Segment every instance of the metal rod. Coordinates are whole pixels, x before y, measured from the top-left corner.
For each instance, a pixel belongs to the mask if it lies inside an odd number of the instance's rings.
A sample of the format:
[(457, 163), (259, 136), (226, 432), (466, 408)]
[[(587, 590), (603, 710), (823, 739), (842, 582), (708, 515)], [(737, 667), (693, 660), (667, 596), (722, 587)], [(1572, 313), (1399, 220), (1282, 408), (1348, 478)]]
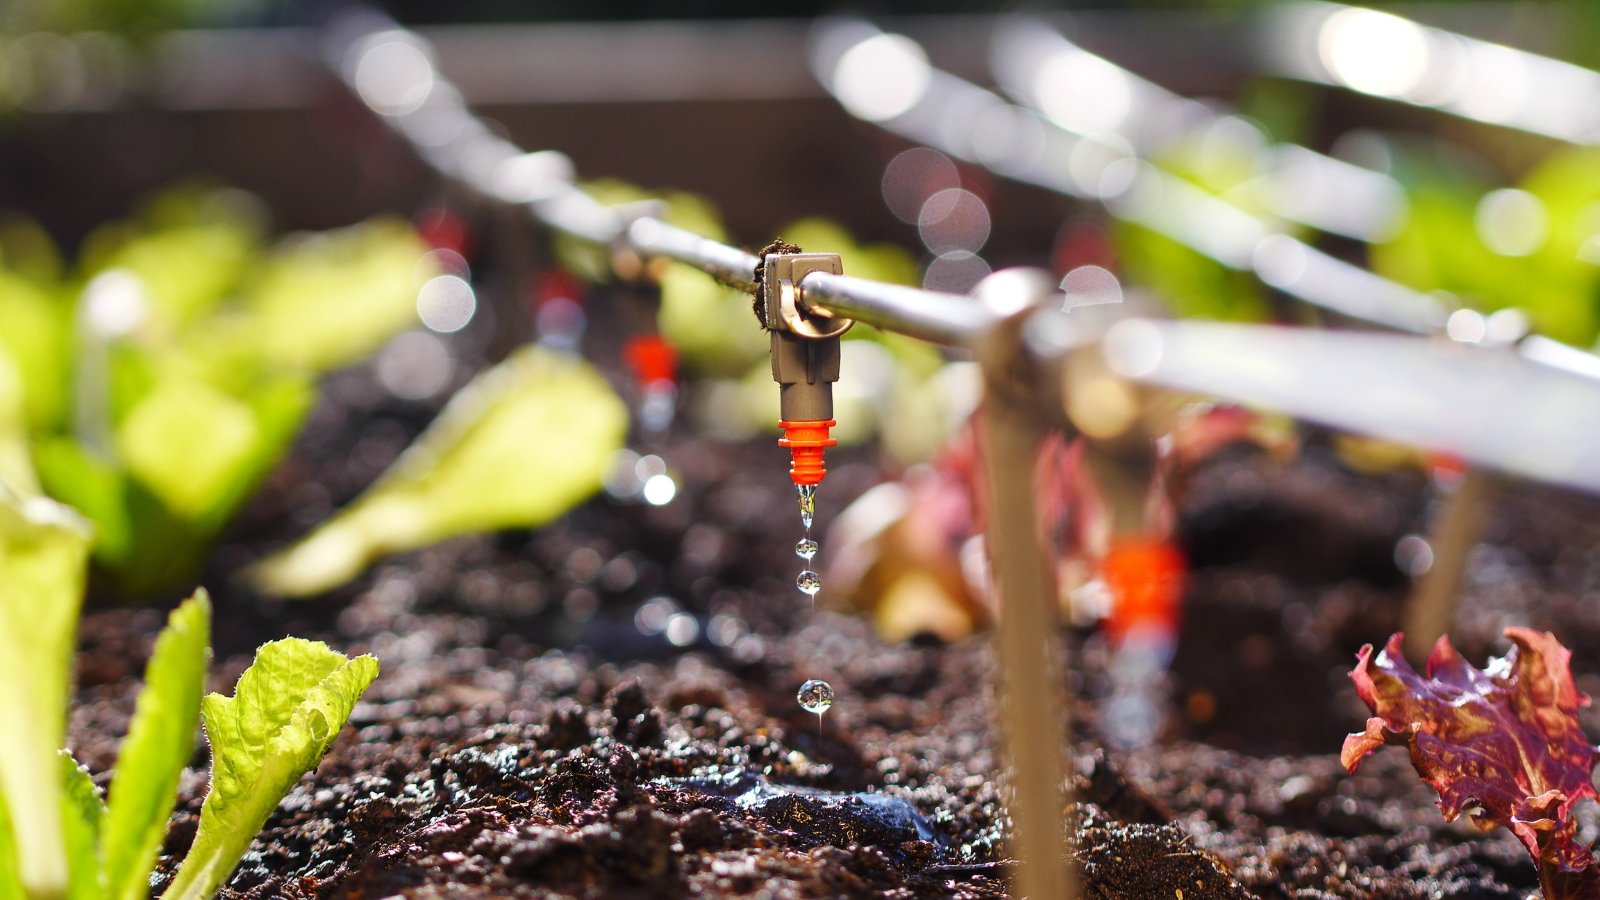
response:
[(1467, 556), (1477, 542), (1497, 490), (1497, 477), (1478, 466), (1470, 466), (1464, 471), (1461, 481), (1447, 498), (1435, 518), (1430, 542), (1433, 553), (1432, 565), (1415, 586), (1406, 610), (1404, 622), (1404, 652), (1408, 659), (1419, 664), (1427, 659), (1435, 642), (1450, 629), (1456, 615)]
[[(1039, 533), (1033, 472), (1047, 423), (1034, 371), (1022, 339), (1029, 312), (1024, 309), (996, 322), (977, 349), (984, 376), (985, 469), (990, 490), (986, 542), (1002, 606), (996, 637), (1002, 727), (1011, 770), (1011, 795), (1006, 804), (1013, 823), (1012, 856), (1018, 861), (1011, 892), (1017, 897), (1070, 899), (1078, 897), (1075, 874), (1063, 860), (1064, 811), (1070, 801), (1070, 784), (1063, 779), (1062, 754), (1069, 745), (1065, 711), (1061, 698), (1066, 661), (1060, 639), (1053, 571)], [(974, 291), (979, 295), (1011, 294), (1001, 300), (1033, 301), (1041, 292), (1019, 297), (1028, 287), (1015, 270), (992, 275)]]
[(877, 282), (861, 278), (814, 271), (801, 280), (802, 301), (808, 308), (854, 319), (877, 327), (937, 343), (961, 347), (972, 347), (999, 322), (1000, 318), (994, 311), (968, 296), (935, 292)]
[(626, 233), (628, 246), (644, 255), (664, 257), (699, 268), (726, 284), (746, 290), (755, 288), (754, 273), (761, 260), (758, 256), (712, 240), (653, 218), (641, 218), (632, 222)]
[[(641, 208), (605, 207), (567, 179), (570, 165), (519, 165), (531, 157), (482, 126), (466, 108), (461, 97), (432, 66), (429, 47), (418, 37), (397, 28), (391, 20), (367, 15), (342, 32), (350, 38), (330, 54), (334, 65), (357, 95), (418, 147), (420, 155), (444, 176), (463, 183), (482, 194), (522, 206), (536, 220), (550, 228), (594, 243), (630, 249), (647, 256), (668, 258), (695, 267), (740, 290), (753, 290), (758, 256), (659, 220)], [(818, 272), (804, 279), (802, 287), (808, 307), (823, 313), (847, 316), (886, 329), (948, 345), (970, 347), (997, 322), (997, 316), (969, 298)], [(362, 80), (363, 65), (374, 59), (401, 72), (423, 97), (419, 100), (393, 96)], [(456, 135), (443, 143), (431, 138), (440, 133)]]
[(992, 497), (989, 542), (995, 578), (1005, 606), (998, 620), (997, 656), (1001, 671), (1002, 719), (1012, 778), (1012, 794), (1006, 804), (1014, 824), (1013, 857), (1019, 862), (1013, 891), (1018, 897), (1077, 897), (1065, 865), (1061, 865), (1062, 811), (1065, 806), (1061, 760), (1064, 711), (1059, 700), (1062, 668), (1051, 658), (1060, 630), (1052, 615), (1054, 591), (1038, 550), (1031, 474), (1039, 442), (1037, 411), (1001, 402), (986, 405), (987, 471)]
[(553, 229), (594, 243), (613, 244), (623, 232), (624, 221), (616, 212), (598, 202), (575, 186), (567, 184), (554, 191), (552, 196), (529, 202), (526, 208), (536, 220)]
[[(1265, 6), (1255, 28), (1254, 57), (1263, 70), (1288, 77), (1351, 89), (1393, 101), (1441, 110), (1460, 117), (1581, 145), (1600, 145), (1600, 124), (1592, 113), (1594, 97), (1600, 93), (1600, 73), (1561, 60), (1413, 22), (1390, 12), (1325, 2), (1302, 1)], [(1409, 78), (1385, 81), (1373, 75), (1397, 55), (1416, 67)], [(1380, 41), (1390, 50), (1383, 54), (1367, 52)]]

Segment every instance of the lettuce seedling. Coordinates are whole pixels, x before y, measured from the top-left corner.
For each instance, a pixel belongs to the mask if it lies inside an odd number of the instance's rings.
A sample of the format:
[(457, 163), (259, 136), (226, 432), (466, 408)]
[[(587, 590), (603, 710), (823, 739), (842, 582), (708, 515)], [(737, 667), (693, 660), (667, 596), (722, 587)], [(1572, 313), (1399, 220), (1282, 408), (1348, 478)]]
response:
[[(192, 187), (164, 192), (146, 203), (134, 220), (101, 226), (85, 243), (79, 276), (62, 278), (47, 239), (15, 228), (0, 231), (0, 478), (21, 494), (40, 492), (73, 506), (95, 525), (94, 558), (123, 594), (137, 599), (191, 582), (211, 541), (290, 446), (315, 398), (316, 377), (369, 353), (416, 321), (417, 286), (432, 273), (426, 247), (408, 225), (398, 220), (375, 220), (335, 231), (291, 236), (269, 247), (260, 202), (239, 191)], [(9, 248), (43, 246), (23, 255)]]
[(233, 698), (213, 693), (205, 698), (203, 709), (206, 731), (212, 746), (212, 784), (203, 805), (195, 841), (164, 897), (179, 900), (210, 897), (228, 877), (273, 810), (302, 774), (313, 768), (331, 744), (362, 693), (378, 674), (378, 662), (370, 655), (350, 659), (318, 642), (288, 638), (264, 645), (239, 680)]
[(147, 667), (145, 685), (138, 698), (129, 731), (119, 751), (103, 823), (98, 832), (101, 863), (100, 885), (104, 896), (116, 900), (138, 900), (148, 895), (148, 877), (160, 848), (175, 801), (178, 779), (193, 751), (200, 698), (204, 690), (209, 656), (210, 604), (205, 590), (199, 590), (171, 614), (166, 628), (160, 634)]
[(63, 745), (71, 666), (90, 538), (88, 525), (68, 508), (38, 496), (23, 500), (0, 484), (0, 689), (0, 799), (11, 826), (0, 831), (9, 832), (17, 861), (9, 880), (5, 872), (11, 857), (0, 843), (0, 890), (11, 879), (41, 896), (63, 896), (68, 883), (68, 861), (63, 839), (62, 784), (57, 753)]
[(1536, 861), (1547, 900), (1595, 900), (1600, 897), (1600, 871), (1589, 849), (1578, 841), (1571, 809), (1580, 799), (1597, 797), (1590, 773), (1600, 757), (1583, 732), (1575, 713), (1591, 699), (1576, 688), (1570, 672), (1570, 652), (1549, 633), (1513, 627), (1504, 632), (1515, 646), (1480, 670), (1465, 662), (1446, 637), (1440, 638), (1426, 664), (1427, 678), (1419, 677), (1401, 655), (1402, 635), (1397, 632), (1375, 656), (1371, 645), (1363, 646), (1350, 678), (1373, 714), (1364, 731), (1347, 736), (1340, 761), (1352, 773), (1365, 756), (1384, 743), (1408, 744), (1417, 773), (1440, 794), (1439, 806), (1448, 821), (1466, 811), (1480, 830), (1507, 825)]
[(25, 501), (0, 492), (0, 690), (9, 699), (0, 706), (0, 900), (52, 898), (134, 900), (148, 896), (150, 878), (175, 802), (179, 777), (193, 754), (197, 722), (203, 709), (214, 773), (194, 843), (166, 897), (208, 898), (227, 877), (281, 798), (322, 756), (377, 671), (377, 661), (368, 655), (351, 660), (321, 644), (290, 638), (262, 646), (231, 698), (213, 693), (202, 702), (209, 656), (210, 602), (203, 588), (174, 610), (156, 642), (126, 738), (121, 746), (106, 800), (62, 745), (72, 650), (88, 552), (87, 526), (66, 508), (40, 497)]
[(479, 376), (452, 398), (436, 420), (365, 493), (295, 545), (259, 563), (251, 572), (252, 581), (271, 594), (307, 596), (330, 590), (352, 579), (376, 558), (463, 534), (518, 527), (535, 527), (556, 518), (598, 491), (610, 460), (622, 445), (627, 427), (627, 409), (600, 373), (582, 361), (530, 345)]
[(22, 376), (9, 352), (0, 344), (0, 480), (18, 494), (32, 494), (38, 491), (37, 480), (28, 453)]

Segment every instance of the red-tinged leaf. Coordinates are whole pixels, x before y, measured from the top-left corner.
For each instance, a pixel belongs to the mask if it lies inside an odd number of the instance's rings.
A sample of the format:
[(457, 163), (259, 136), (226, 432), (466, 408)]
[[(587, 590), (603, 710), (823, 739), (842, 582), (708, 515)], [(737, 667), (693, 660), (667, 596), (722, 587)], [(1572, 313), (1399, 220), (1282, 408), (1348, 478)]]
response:
[(1538, 862), (1546, 899), (1600, 900), (1600, 871), (1590, 851), (1577, 840), (1571, 809), (1581, 798), (1598, 796), (1590, 776), (1599, 756), (1585, 736), (1575, 714), (1591, 700), (1576, 688), (1570, 672), (1570, 652), (1549, 633), (1509, 627), (1504, 634), (1515, 646), (1481, 671), (1464, 660), (1444, 636), (1428, 658), (1426, 679), (1415, 672), (1401, 655), (1402, 636), (1396, 633), (1376, 656), (1371, 645), (1363, 647), (1350, 677), (1373, 714), (1364, 731), (1347, 736), (1340, 760), (1351, 773), (1365, 756), (1384, 743), (1409, 743), (1414, 768), (1440, 795), (1439, 805), (1448, 821), (1466, 811), (1483, 830), (1507, 825)]

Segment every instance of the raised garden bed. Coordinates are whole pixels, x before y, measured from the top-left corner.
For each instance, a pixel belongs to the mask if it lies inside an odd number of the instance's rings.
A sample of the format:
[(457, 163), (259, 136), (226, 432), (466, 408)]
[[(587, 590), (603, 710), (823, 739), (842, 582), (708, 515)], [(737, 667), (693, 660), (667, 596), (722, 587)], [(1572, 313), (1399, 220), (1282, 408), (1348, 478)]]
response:
[[(426, 401), (400, 399), (372, 361), (326, 376), (304, 433), (207, 556), (203, 581), (216, 599), (211, 688), (228, 691), (260, 645), (288, 633), (379, 658), (384, 668), (315, 772), (295, 784), (222, 892), (227, 897), (1007, 896), (1014, 869), (993, 649), (988, 635), (886, 641), (827, 589), (815, 607), (794, 589), (796, 524), (783, 454), (768, 442), (714, 441), (682, 417), (666, 434), (631, 439), (637, 451), (662, 455), (677, 477), (676, 496), (657, 505), (597, 496), (547, 526), (460, 538), (387, 558), (346, 586), (296, 602), (258, 595), (244, 573), (357, 498), (437, 414), (443, 395), (526, 337), (552, 258), (573, 266), (573, 247), (539, 238), (519, 210), (484, 202), (485, 183), (461, 176), (445, 189), (330, 82), (305, 82), (295, 95), (324, 116), (319, 89), (342, 124), (307, 125), (346, 158), (321, 173), (331, 192), (282, 202), (292, 223), (344, 221), (347, 206), (411, 208), (424, 182), (435, 206), (416, 222), (433, 246), (468, 250), (487, 313), (460, 336), (418, 335), (451, 364)], [(1175, 538), (1190, 562), (1175, 660), (1164, 678), (1165, 718), (1153, 745), (1119, 749), (1099, 725), (1113, 661), (1106, 635), (1084, 626), (1058, 636), (1071, 662), (1063, 682), (1016, 685), (1015, 690), (1061, 692), (1071, 721), (1069, 831), (1062, 846), (1088, 897), (1523, 898), (1539, 888), (1539, 873), (1513, 835), (1441, 820), (1434, 795), (1399, 751), (1380, 752), (1347, 775), (1339, 747), (1369, 716), (1348, 677), (1358, 649), (1400, 629), (1416, 538), (1437, 528), (1444, 494), (1409, 462), (1358, 473), (1332, 434), (1305, 428), (1292, 456), (1232, 445), (1181, 474)], [(1548, 629), (1572, 652), (1579, 690), (1600, 691), (1596, 500), (1507, 480), (1467, 561), (1461, 612), (1450, 636), (1473, 663), (1503, 651), (1506, 626)], [(148, 609), (120, 605), (158, 582), (119, 581), (162, 554), (127, 552), (103, 559), (82, 626), (68, 743), (99, 785), (107, 786), (163, 613), (178, 597), (158, 591)], [(1061, 268), (1138, 257), (1138, 234), (1109, 231), (1094, 213), (964, 166), (958, 177), (997, 204), (991, 261), (1036, 260), (1054, 232)], [(739, 108), (742, 126), (825, 171), (859, 163), (828, 136), (852, 127), (810, 87), (788, 107), (741, 95), (699, 109), (707, 133)], [(625, 337), (654, 328), (650, 288), (595, 287), (587, 357), (611, 366)], [(196, 839), (209, 766), (203, 742), (185, 772), (151, 887), (159, 895)], [(850, 500), (895, 473), (873, 444), (831, 453), (817, 536)], [(584, 132), (587, 162), (640, 153), (582, 124), (633, 109), (682, 125), (678, 107), (633, 99), (632, 105), (567, 107), (568, 119), (540, 117), (541, 138)], [(807, 179), (771, 178), (728, 217), (742, 236), (766, 227)], [(590, 260), (595, 278), (655, 271), (630, 233)], [(104, 124), (65, 117), (0, 156), (56, 160), (51, 145)], [(877, 164), (848, 172), (826, 199), (842, 219), (879, 185)], [(796, 687), (815, 677), (831, 682), (838, 699), (820, 719), (797, 704)], [(179, 123), (196, 134), (237, 129), (238, 110)], [(60, 208), (46, 224), (70, 241), (91, 217)], [(649, 182), (697, 158), (698, 150), (643, 163)], [(862, 233), (910, 235), (873, 204)], [(1181, 296), (1185, 289), (1129, 267), (1130, 283)], [(440, 222), (467, 227), (483, 246), (441, 240)], [(697, 408), (707, 384), (688, 380), (681, 409)], [(1579, 836), (1600, 834), (1594, 809), (1579, 809)], [(87, 445), (82, 419), (50, 425)], [(57, 458), (46, 487), (76, 486)], [(633, 399), (631, 374), (606, 372), (622, 395)], [(798, 135), (828, 146), (830, 155), (807, 156)], [(718, 271), (724, 281), (741, 281), (743, 262)], [(1262, 307), (1285, 300), (1252, 283)], [(1441, 229), (1441, 245), (1477, 239)], [(904, 147), (880, 143), (880, 163)], [(722, 182), (720, 165), (694, 175)]]

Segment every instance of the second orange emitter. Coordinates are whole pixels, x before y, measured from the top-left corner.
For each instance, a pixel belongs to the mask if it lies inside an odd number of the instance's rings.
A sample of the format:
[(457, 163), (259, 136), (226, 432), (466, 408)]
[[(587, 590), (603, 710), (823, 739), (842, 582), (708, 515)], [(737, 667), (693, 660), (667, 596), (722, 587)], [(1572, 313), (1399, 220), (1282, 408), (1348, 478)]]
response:
[(1183, 555), (1168, 541), (1149, 535), (1126, 535), (1114, 539), (1110, 550), (1101, 565), (1103, 577), (1112, 595), (1112, 609), (1105, 628), (1116, 643), (1136, 631), (1145, 630), (1175, 638), (1179, 624), (1179, 610), (1187, 567)]

